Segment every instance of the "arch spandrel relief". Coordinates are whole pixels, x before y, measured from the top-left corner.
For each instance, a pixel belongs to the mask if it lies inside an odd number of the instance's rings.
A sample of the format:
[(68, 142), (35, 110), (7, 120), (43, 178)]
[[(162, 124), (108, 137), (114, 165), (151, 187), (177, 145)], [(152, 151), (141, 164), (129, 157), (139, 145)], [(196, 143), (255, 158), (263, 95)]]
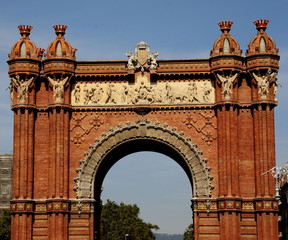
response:
[(214, 84), (211, 80), (191, 81), (183, 82), (161, 81), (152, 84), (142, 76), (137, 79), (136, 83), (132, 85), (127, 82), (79, 82), (75, 84), (72, 89), (71, 100), (72, 105), (77, 106), (96, 106), (107, 105), (111, 106), (116, 105), (144, 105), (142, 104), (161, 105), (186, 104), (213, 104), (215, 101), (215, 93)]

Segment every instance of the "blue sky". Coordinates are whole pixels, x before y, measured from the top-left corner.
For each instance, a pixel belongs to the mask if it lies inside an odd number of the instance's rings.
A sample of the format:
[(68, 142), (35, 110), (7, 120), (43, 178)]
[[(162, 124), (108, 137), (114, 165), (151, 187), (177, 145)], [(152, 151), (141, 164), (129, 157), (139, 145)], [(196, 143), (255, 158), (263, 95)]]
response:
[[(78, 60), (118, 60), (127, 59), (125, 52), (129, 50), (134, 52), (134, 46), (141, 41), (145, 41), (151, 46), (151, 50), (159, 51), (158, 59), (209, 58), (209, 54), (214, 42), (221, 34), (217, 23), (222, 20), (230, 20), (234, 22), (230, 33), (239, 41), (244, 56), (249, 42), (257, 33), (253, 20), (265, 18), (271, 20), (266, 31), (276, 42), (281, 58), (278, 79), (282, 86), (279, 90), (278, 100), (279, 104), (275, 111), (276, 125), (276, 138), (277, 160), (278, 164), (282, 164), (287, 161), (288, 127), (287, 122), (288, 104), (288, 85), (286, 81), (288, 74), (288, 43), (287, 14), (288, 0), (267, 1), (269, 0), (242, 1), (204, 0), (200, 1), (184, 0), (175, 1), (167, 0), (124, 0), (120, 1), (112, 0), (98, 1), (84, 0), (80, 1), (62, 0), (39, 1), (31, 0), (22, 1), (18, 0), (10, 0), (1, 5), (0, 28), (0, 153), (12, 153), (12, 135), (13, 115), (10, 110), (9, 93), (5, 90), (9, 85), (7, 61), (7, 56), (12, 46), (20, 37), (17, 26), (21, 24), (32, 25), (31, 39), (37, 46), (46, 49), (49, 43), (56, 38), (52, 26), (56, 24), (64, 24), (70, 26), (67, 30), (66, 39), (78, 50), (76, 54)], [(191, 191), (188, 180), (183, 171), (176, 163), (164, 156), (155, 153), (143, 153), (129, 156), (120, 161), (109, 171), (104, 183), (103, 199), (110, 199), (118, 202), (135, 203), (139, 205), (144, 219), (160, 226), (160, 232), (171, 233), (182, 233), (191, 221), (190, 201), (191, 197)]]

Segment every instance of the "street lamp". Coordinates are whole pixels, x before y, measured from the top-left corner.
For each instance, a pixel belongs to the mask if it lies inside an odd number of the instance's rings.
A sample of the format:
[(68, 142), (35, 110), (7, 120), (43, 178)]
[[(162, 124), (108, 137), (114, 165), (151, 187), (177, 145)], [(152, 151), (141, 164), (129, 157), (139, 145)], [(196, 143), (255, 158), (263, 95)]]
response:
[(264, 175), (270, 173), (276, 180), (275, 192), (276, 191), (275, 199), (281, 203), (280, 200), (281, 198), (280, 193), (281, 183), (280, 185), (281, 179), (282, 176), (283, 178), (283, 175), (287, 174), (287, 167), (285, 166), (278, 167), (276, 166), (267, 171), (261, 174)]
[(130, 234), (125, 234), (125, 240), (127, 240), (127, 238), (129, 235)]

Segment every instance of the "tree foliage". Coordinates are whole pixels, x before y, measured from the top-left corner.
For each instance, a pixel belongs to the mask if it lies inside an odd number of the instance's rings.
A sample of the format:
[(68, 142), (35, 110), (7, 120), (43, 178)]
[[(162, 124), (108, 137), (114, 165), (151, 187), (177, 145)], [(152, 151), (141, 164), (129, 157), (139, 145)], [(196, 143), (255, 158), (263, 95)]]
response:
[(193, 224), (190, 224), (187, 228), (184, 233), (184, 240), (193, 240), (194, 238), (194, 228)]
[(146, 223), (141, 219), (139, 218), (140, 210), (136, 204), (132, 205), (126, 205), (123, 203), (118, 204), (113, 201), (108, 200), (102, 207), (101, 215), (100, 230), (101, 236), (101, 240), (124, 240), (126, 234), (126, 240), (154, 240), (155, 238), (153, 234), (152, 229), (160, 229), (157, 225)]
[(6, 210), (0, 210), (0, 239), (3, 240), (9, 240), (10, 238), (11, 231), (10, 229), (11, 225), (10, 220), (11, 222), (11, 216), (10, 211), (5, 209)]

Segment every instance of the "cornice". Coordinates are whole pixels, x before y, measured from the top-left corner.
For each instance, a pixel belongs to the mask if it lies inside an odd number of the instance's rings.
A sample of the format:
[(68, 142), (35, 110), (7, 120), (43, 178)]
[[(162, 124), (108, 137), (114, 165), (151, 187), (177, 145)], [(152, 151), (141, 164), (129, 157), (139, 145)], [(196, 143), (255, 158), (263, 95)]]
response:
[(20, 109), (27, 109), (36, 111), (38, 109), (37, 105), (33, 104), (15, 104), (11, 105), (11, 110), (14, 111)]
[(236, 107), (240, 109), (245, 109), (252, 108), (250, 109), (260, 106), (269, 106), (276, 107), (277, 105), (277, 101), (269, 100), (257, 100), (255, 101), (246, 102), (230, 101), (218, 101), (214, 103), (214, 105), (217, 109), (217, 107), (227, 106), (231, 106)]

